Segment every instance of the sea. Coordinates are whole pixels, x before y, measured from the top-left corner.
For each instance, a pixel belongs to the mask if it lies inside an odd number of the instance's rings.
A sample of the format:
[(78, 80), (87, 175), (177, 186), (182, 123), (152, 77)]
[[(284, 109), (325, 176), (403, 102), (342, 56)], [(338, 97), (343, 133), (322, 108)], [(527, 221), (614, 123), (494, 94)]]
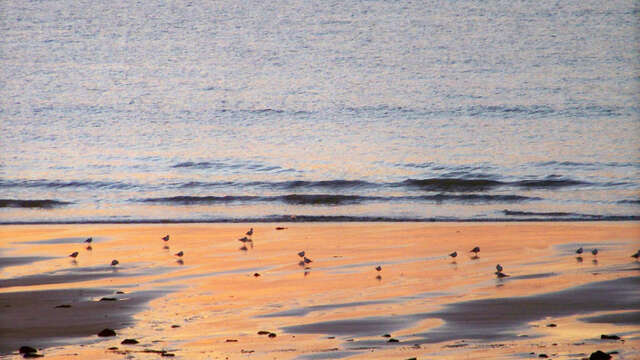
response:
[(176, 1), (2, 0), (0, 10), (0, 223), (280, 222), (289, 221), (414, 221), (639, 220), (640, 214), (640, 2), (633, 0), (469, 0), (213, 1)]

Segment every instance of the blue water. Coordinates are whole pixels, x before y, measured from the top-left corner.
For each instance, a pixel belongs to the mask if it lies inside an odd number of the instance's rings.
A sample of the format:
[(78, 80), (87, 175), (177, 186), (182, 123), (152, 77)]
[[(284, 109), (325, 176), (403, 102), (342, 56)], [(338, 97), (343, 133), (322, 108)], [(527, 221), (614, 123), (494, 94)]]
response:
[(183, 221), (400, 220), (640, 219), (640, 7), (637, 1), (371, 1), (270, 1), (164, 2), (26, 1), (7, 0), (0, 3), (0, 222)]

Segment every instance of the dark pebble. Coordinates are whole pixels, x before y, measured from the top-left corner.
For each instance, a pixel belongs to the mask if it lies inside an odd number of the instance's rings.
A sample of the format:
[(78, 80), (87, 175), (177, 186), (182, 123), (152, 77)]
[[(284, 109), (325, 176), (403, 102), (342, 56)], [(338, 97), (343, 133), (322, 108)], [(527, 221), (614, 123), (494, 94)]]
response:
[(589, 360), (608, 360), (612, 358), (611, 355), (608, 354), (599, 350), (590, 355)]
[(225, 343), (226, 342), (238, 342), (238, 340), (234, 339), (226, 339)]
[(621, 338), (619, 336), (615, 335), (610, 335), (602, 334), (601, 337), (601, 339), (610, 340), (620, 340)]
[(271, 333), (268, 331), (258, 331), (257, 334), (260, 335), (267, 335)]
[(138, 344), (139, 342), (135, 339), (125, 339), (120, 343), (123, 344)]
[(44, 355), (35, 353), (25, 353), (24, 355), (23, 353), (23, 358), (37, 358), (44, 357)]
[(539, 354), (538, 357), (541, 358), (547, 358), (549, 357), (545, 354)]
[(165, 352), (161, 353), (161, 356), (164, 357), (175, 357), (175, 354), (171, 353), (168, 353)]
[(553, 323), (546, 325), (548, 327), (557, 327), (557, 325)]
[(112, 346), (114, 347), (109, 347), (108, 350), (118, 350), (118, 347)]
[(98, 333), (98, 336), (103, 337), (105, 337), (116, 336), (116, 335), (115, 331), (111, 329), (106, 328), (104, 329)]
[(71, 308), (71, 305), (67, 304), (64, 304), (60, 305), (54, 307), (56, 308)]
[(271, 338), (275, 338), (277, 335), (274, 333), (269, 333), (268, 337)]
[(261, 275), (258, 273), (254, 273), (253, 275), (254, 277), (258, 277)]
[(171, 328), (178, 328), (181, 326), (179, 325), (172, 325)]
[(21, 348), (20, 346), (19, 353), (21, 354), (32, 353), (36, 353), (37, 351), (38, 350), (34, 348), (29, 346), (22, 346)]
[(125, 294), (125, 292), (121, 291), (117, 291), (116, 294)]
[(117, 299), (115, 298), (108, 297), (104, 297), (99, 300), (100, 301), (117, 301)]
[(398, 343), (399, 341), (400, 340), (393, 338), (391, 338), (387, 341), (390, 343)]
[(382, 336), (382, 337), (389, 338), (392, 336), (389, 334), (385, 334), (383, 335)]

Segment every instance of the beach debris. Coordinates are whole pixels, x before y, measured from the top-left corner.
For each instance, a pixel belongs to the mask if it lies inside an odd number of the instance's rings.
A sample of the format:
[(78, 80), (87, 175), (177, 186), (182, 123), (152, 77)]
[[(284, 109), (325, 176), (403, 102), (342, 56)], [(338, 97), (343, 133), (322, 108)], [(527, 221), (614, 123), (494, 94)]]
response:
[(278, 334), (272, 332), (268, 334), (268, 337), (271, 338), (275, 338), (277, 335)]
[(20, 355), (21, 354), (34, 353), (38, 352), (36, 351), (38, 350), (30, 346), (21, 346), (19, 350)]
[(175, 256), (182, 257), (184, 254), (184, 252), (182, 251), (177, 252), (179, 253), (174, 254)]
[(182, 326), (175, 324), (170, 326), (172, 327), (170, 328), (178, 328)]
[(115, 301), (119, 300), (117, 298), (109, 297), (103, 297), (98, 301)]
[(382, 268), (381, 266), (378, 266), (374, 269), (377, 269), (375, 270), (379, 272), (383, 269)]
[(288, 228), (285, 227), (276, 227), (275, 230), (284, 230)]
[(497, 272), (502, 272), (503, 268), (500, 264), (497, 264), (496, 267)]
[(306, 251), (301, 251), (297, 253), (298, 256), (302, 258), (303, 257), (304, 257), (306, 253), (304, 252)]
[(79, 253), (76, 251), (72, 253), (68, 256), (73, 258), (75, 259), (78, 255)]
[(260, 274), (256, 272), (256, 273), (253, 274), (254, 277), (257, 277), (262, 276)]
[(115, 266), (119, 264), (119, 261), (115, 259), (113, 261), (112, 259), (111, 266)]
[(601, 337), (601, 339), (606, 340), (620, 340), (621, 338), (617, 335), (612, 335), (602, 334)]
[(121, 343), (121, 344), (128, 345), (138, 344), (139, 342), (135, 339), (124, 339)]
[(253, 228), (250, 228), (249, 232), (248, 230), (246, 234), (248, 236), (252, 236), (254, 232)]
[(162, 237), (162, 240), (166, 241), (164, 242), (169, 241), (170, 237), (171, 236), (167, 234), (166, 236)]
[(583, 248), (582, 247), (578, 248), (575, 252), (577, 254), (582, 254), (583, 252)]
[(547, 355), (543, 353), (542, 353), (537, 356), (540, 358), (548, 358), (548, 355)]
[(547, 324), (546, 327), (556, 327), (558, 326), (554, 323), (549, 323), (551, 324)]
[(85, 240), (83, 241), (86, 243), (90, 243), (94, 240), (92, 239), (94, 238), (90, 237)]
[(71, 308), (71, 305), (67, 304), (61, 304), (63, 305), (58, 305), (54, 307), (56, 308)]
[(449, 256), (453, 258), (456, 258), (458, 254), (457, 255), (457, 251), (455, 251), (449, 254)]
[(391, 338), (391, 335), (389, 334), (385, 334), (383, 335), (382, 336), (382, 337), (389, 338)]
[(391, 343), (397, 343), (401, 342), (399, 340), (394, 338), (391, 338), (386, 342)]
[(98, 336), (101, 337), (105, 337), (116, 336), (116, 332), (112, 329), (106, 328), (104, 329), (98, 333)]
[(238, 342), (238, 340), (236, 339), (227, 339), (224, 341), (228, 343), (231, 342)]
[(598, 254), (598, 250), (599, 249), (595, 248), (591, 251), (594, 256), (596, 256)]
[(258, 331), (257, 334), (260, 335), (267, 335), (271, 333), (272, 332), (268, 331), (260, 330), (262, 331)]
[(636, 259), (637, 261), (640, 257), (640, 250), (637, 251), (637, 252), (632, 255), (631, 256), (631, 257)]
[(589, 360), (608, 360), (612, 358), (611, 355), (600, 350), (596, 350), (598, 351), (592, 353), (589, 358)]

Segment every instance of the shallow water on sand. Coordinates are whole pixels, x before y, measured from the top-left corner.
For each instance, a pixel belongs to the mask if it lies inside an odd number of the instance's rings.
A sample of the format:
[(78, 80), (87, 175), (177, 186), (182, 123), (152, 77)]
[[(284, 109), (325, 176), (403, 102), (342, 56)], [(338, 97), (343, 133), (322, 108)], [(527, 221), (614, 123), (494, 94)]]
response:
[(278, 221), (296, 215), (306, 220), (427, 219), (609, 219), (639, 217), (640, 166), (637, 139), (640, 132), (638, 31), (638, 4), (630, 0), (557, 2), (463, 1), (396, 2), (380, 1), (301, 2), (221, 1), (214, 4), (110, 1), (8, 1), (0, 3), (2, 38), (0, 42), (0, 222), (37, 221), (261, 220)]
[[(555, 358), (583, 358), (598, 349), (618, 352), (617, 359), (633, 359), (640, 351), (638, 262), (629, 256), (637, 250), (640, 229), (636, 223), (621, 222), (508, 224), (288, 223), (282, 231), (269, 224), (256, 226), (252, 245), (243, 250), (238, 240), (249, 229), (243, 224), (179, 225), (84, 225), (6, 226), (0, 234), (0, 247), (4, 248), (0, 262), (0, 304), (4, 317), (21, 326), (1, 326), (0, 348), (5, 355), (26, 342), (40, 348), (47, 358), (91, 357), (120, 358), (127, 354), (136, 358), (158, 358), (158, 354), (143, 351), (166, 351), (182, 358), (249, 357), (259, 359), (379, 358), (504, 358), (537, 357), (541, 352)], [(116, 338), (99, 338), (95, 335), (106, 326), (116, 329)], [(499, 280), (494, 273), (498, 262), (510, 276)], [(599, 340), (601, 334), (618, 334), (624, 341)], [(299, 250), (313, 262), (300, 267)], [(124, 338), (137, 338), (139, 345), (120, 345)], [(92, 249), (87, 251), (82, 239), (93, 235)], [(582, 245), (586, 251), (579, 262), (574, 251)], [(478, 259), (470, 256), (469, 249), (479, 245)], [(80, 252), (74, 263), (67, 255), (75, 250)], [(108, 265), (115, 258), (121, 262), (115, 269)], [(275, 337), (257, 334), (260, 330), (275, 333)], [(181, 264), (173, 253), (184, 251)], [(454, 260), (447, 255), (455, 249), (459, 254)], [(160, 238), (166, 234), (172, 235), (166, 244)], [(594, 247), (600, 250), (596, 257), (589, 252)], [(391, 344), (385, 333), (400, 342)], [(107, 296), (117, 301), (98, 301)], [(17, 262), (15, 258), (28, 259), (28, 263)], [(23, 313), (32, 314), (26, 322)], [(68, 327), (66, 333), (56, 326)]]

